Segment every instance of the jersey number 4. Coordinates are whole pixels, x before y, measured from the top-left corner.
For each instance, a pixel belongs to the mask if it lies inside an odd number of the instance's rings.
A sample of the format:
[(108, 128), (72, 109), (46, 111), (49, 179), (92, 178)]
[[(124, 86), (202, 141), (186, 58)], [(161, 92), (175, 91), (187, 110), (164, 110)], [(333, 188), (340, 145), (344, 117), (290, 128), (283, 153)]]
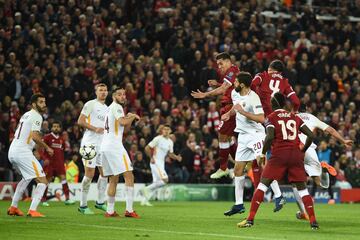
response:
[(107, 132), (108, 134), (109, 132), (109, 128), (108, 121), (108, 117), (106, 117), (105, 124), (105, 129)]
[[(281, 125), (282, 132), (283, 138), (283, 140), (295, 140), (296, 136), (297, 136), (297, 132), (296, 123), (294, 120), (290, 120), (285, 123), (285, 121), (283, 120), (278, 121), (278, 122), (280, 126)], [(288, 131), (289, 129), (289, 135), (288, 133), (287, 129)]]
[(280, 91), (279, 85), (280, 87), (280, 81), (278, 80), (270, 80), (269, 85), (270, 90), (272, 90), (272, 92), (271, 96), (273, 97), (275, 93), (276, 93)]

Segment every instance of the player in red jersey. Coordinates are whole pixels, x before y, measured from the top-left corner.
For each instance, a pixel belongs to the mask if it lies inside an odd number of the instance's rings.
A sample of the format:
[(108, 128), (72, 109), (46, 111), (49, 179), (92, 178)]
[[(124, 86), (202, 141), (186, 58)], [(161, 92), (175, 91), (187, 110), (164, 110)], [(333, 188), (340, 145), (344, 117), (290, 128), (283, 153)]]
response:
[[(201, 92), (200, 90), (194, 91), (190, 94), (195, 98), (200, 99), (208, 97), (212, 97), (222, 95), (221, 102), (220, 116), (226, 113), (232, 108), (231, 92), (234, 88), (234, 83), (239, 71), (238, 67), (232, 64), (230, 55), (225, 52), (219, 53), (216, 57), (217, 64), (221, 75), (220, 82), (213, 80), (209, 80), (209, 85), (218, 87), (208, 92)], [(235, 160), (235, 155), (237, 147), (235, 142), (231, 141), (231, 138), (234, 134), (234, 130), (236, 125), (235, 120), (235, 116), (231, 116), (231, 118), (227, 121), (221, 121), (218, 129), (219, 137), (219, 144), (220, 168), (214, 174), (209, 177), (213, 179), (217, 179), (229, 174), (229, 169), (227, 168), (229, 153)]]
[(266, 116), (268, 116), (272, 111), (270, 100), (275, 93), (279, 92), (286, 96), (293, 104), (293, 109), (295, 112), (299, 110), (300, 103), (299, 99), (289, 83), (287, 78), (283, 77), (282, 73), (285, 67), (281, 60), (275, 60), (270, 63), (267, 71), (257, 74), (252, 81), (251, 85), (251, 89), (256, 92), (259, 96)]
[[(310, 224), (312, 229), (318, 229), (319, 225), (316, 221), (314, 210), (313, 201), (306, 187), (306, 182), (307, 178), (303, 161), (305, 152), (310, 146), (314, 137), (312, 132), (299, 117), (292, 113), (285, 110), (286, 100), (285, 96), (280, 93), (275, 93), (271, 100), (272, 108), (274, 112), (270, 114), (265, 122), (267, 133), (265, 140), (264, 145), (260, 159), (260, 164), (265, 161), (265, 154), (272, 146), (272, 154), (263, 171), (260, 182), (252, 198), (250, 212), (248, 218), (239, 223), (237, 227), (251, 227), (254, 223), (254, 219), (257, 211), (264, 197), (265, 193), (273, 180), (282, 180), (286, 176), (290, 183), (295, 184), (304, 203), (307, 212), (310, 218)], [(299, 131), (305, 134), (307, 137), (303, 150), (299, 148), (299, 139), (298, 137)]]
[[(282, 61), (278, 60), (273, 60), (270, 64), (267, 71), (257, 74), (252, 81), (251, 85), (251, 89), (259, 95), (261, 103), (264, 109), (265, 117), (267, 117), (272, 111), (270, 99), (275, 93), (279, 92), (286, 96), (292, 103), (294, 112), (298, 110), (300, 105), (300, 102), (294, 91), (288, 81), (289, 80), (281, 75), (285, 67)], [(281, 195), (281, 191), (276, 180), (272, 184), (272, 190), (274, 191), (275, 199), (275, 204), (276, 206), (274, 211), (279, 211), (282, 207), (285, 202)], [(254, 178), (254, 184), (256, 188), (260, 180), (261, 174), (261, 169), (255, 160), (252, 165), (253, 174)]]
[[(61, 123), (57, 121), (54, 121), (51, 128), (51, 132), (43, 137), (44, 142), (51, 148), (54, 150), (54, 154), (51, 156), (45, 152), (44, 152), (43, 156), (44, 160), (44, 170), (46, 174), (48, 181), (51, 182), (54, 177), (60, 177), (62, 186), (65, 197), (65, 205), (71, 205), (75, 203), (75, 201), (69, 199), (69, 188), (66, 179), (66, 174), (64, 162), (64, 154), (65, 142), (59, 134), (61, 133)], [(47, 189), (44, 194), (44, 198), (46, 201)], [(42, 205), (48, 205), (45, 201)]]

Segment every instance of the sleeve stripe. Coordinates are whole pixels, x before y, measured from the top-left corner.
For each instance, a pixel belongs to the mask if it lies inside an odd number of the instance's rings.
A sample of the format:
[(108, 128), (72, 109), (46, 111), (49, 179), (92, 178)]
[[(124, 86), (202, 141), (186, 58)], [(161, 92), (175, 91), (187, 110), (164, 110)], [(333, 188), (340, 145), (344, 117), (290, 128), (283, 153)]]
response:
[(304, 126), (305, 124), (304, 122), (300, 127)]
[(258, 78), (260, 79), (260, 84), (262, 81), (262, 79), (260, 75), (256, 75), (252, 81), (255, 81), (257, 77)]
[(231, 85), (233, 85), (228, 79), (224, 78), (224, 80), (223, 78), (224, 82), (226, 82)]
[(287, 99), (288, 98), (292, 95), (296, 93), (294, 91), (290, 93), (287, 95)]
[(275, 126), (271, 124), (270, 124), (266, 126), (266, 128), (270, 127), (275, 128)]

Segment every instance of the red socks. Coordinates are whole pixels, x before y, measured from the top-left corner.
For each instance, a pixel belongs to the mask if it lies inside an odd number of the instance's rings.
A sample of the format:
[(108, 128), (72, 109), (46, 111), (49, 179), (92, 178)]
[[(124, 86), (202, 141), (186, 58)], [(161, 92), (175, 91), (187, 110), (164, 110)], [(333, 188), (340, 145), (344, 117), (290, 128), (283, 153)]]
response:
[(62, 184), (62, 186), (66, 201), (67, 200), (69, 200), (69, 188), (67, 182), (66, 182)]
[(315, 221), (316, 221), (314, 209), (313, 201), (310, 195), (306, 195), (302, 197), (302, 200), (305, 206), (305, 208), (309, 216), (310, 220), (311, 223)]
[(258, 166), (257, 161), (258, 160), (254, 160), (252, 163), (252, 169), (254, 180), (254, 188), (256, 189), (260, 181), (262, 170), (260, 166)]
[(220, 164), (220, 169), (225, 170), (227, 169), (228, 159), (229, 154), (230, 152), (230, 148), (226, 148), (224, 149), (220, 148), (219, 150)]
[(256, 190), (254, 194), (251, 202), (251, 206), (249, 215), (247, 219), (248, 220), (253, 221), (259, 207), (263, 200), (264, 196), (264, 191), (260, 190), (261, 189), (256, 189)]

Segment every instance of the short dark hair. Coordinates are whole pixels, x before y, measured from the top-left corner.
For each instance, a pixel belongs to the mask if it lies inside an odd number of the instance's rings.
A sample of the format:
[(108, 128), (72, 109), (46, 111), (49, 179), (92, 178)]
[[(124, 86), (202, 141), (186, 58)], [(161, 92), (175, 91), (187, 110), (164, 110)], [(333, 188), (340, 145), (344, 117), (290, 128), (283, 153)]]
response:
[(171, 129), (171, 126), (168, 124), (163, 124), (163, 127), (166, 127)]
[(37, 103), (38, 99), (41, 98), (45, 98), (45, 96), (44, 95), (40, 93), (35, 93), (37, 94), (33, 94), (30, 99), (30, 103), (32, 104), (33, 103)]
[(271, 102), (273, 110), (281, 108), (284, 108), (286, 103), (286, 99), (284, 95), (279, 92), (277, 92), (277, 94), (276, 92), (272, 98), (271, 97)]
[(119, 90), (125, 90), (125, 88), (123, 84), (119, 86), (118, 86), (113, 89), (112, 94), (113, 95)]
[(250, 87), (252, 80), (252, 75), (248, 72), (241, 72), (237, 75), (237, 79), (239, 83), (243, 83), (246, 87)]
[(52, 128), (54, 124), (58, 124), (60, 127), (61, 129), (62, 125), (61, 122), (57, 120), (56, 120), (52, 122), (51, 126)]
[(219, 59), (224, 60), (231, 60), (231, 58), (230, 54), (226, 52), (223, 52), (216, 55), (216, 60), (221, 60)]
[(285, 67), (282, 61), (280, 60), (275, 60), (271, 62), (269, 66), (269, 68), (270, 68), (278, 72), (283, 72), (285, 68)]

